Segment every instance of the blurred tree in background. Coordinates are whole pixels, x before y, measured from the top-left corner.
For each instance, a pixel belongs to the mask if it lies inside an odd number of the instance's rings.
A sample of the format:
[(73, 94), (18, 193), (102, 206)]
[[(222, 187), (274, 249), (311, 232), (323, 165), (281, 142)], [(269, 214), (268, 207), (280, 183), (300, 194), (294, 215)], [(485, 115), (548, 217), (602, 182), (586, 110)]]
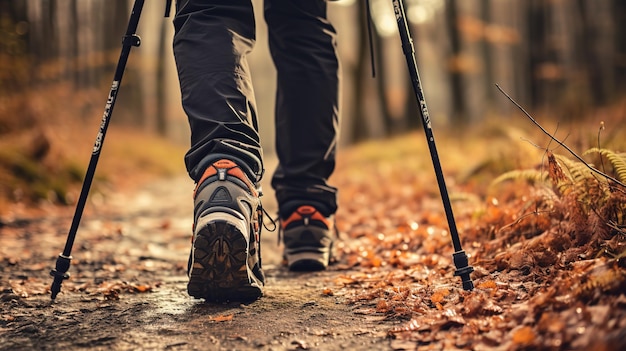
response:
[[(28, 89), (30, 78), (30, 63), (28, 26), (25, 3), (2, 1), (0, 5), (0, 117), (0, 135), (18, 129), (26, 127), (32, 121), (32, 117), (25, 105), (11, 106), (10, 96), (22, 93)], [(20, 119), (7, 115), (10, 110), (21, 109), (24, 113)]]
[[(626, 2), (617, 0), (405, 0), (426, 97), (435, 123), (448, 123), (460, 127), (510, 110), (510, 104), (495, 92), (494, 84), (498, 83), (529, 109), (551, 111), (566, 120), (585, 117), (586, 111), (620, 101), (626, 92)], [(119, 54), (121, 37), (126, 27), (132, 0), (0, 0), (0, 135), (30, 128), (35, 124), (61, 119), (98, 120)], [(345, 0), (329, 4), (329, 11), (339, 34), (339, 51), (343, 61), (344, 91), (342, 138), (344, 144), (375, 137), (384, 137), (420, 126), (399, 40), (390, 0), (371, 0), (374, 56), (377, 78), (372, 79), (364, 0)], [(186, 131), (186, 121), (180, 105), (171, 48), (172, 20), (162, 18), (164, 2), (150, 1), (145, 4), (138, 33), (143, 37), (142, 46), (131, 54), (113, 123), (130, 125), (182, 140), (178, 135)], [(262, 49), (251, 57), (253, 74), (261, 76), (255, 83), (262, 117), (262, 130), (272, 130), (272, 101), (274, 93), (265, 68), (272, 66), (267, 51)], [(259, 47), (264, 45), (263, 22), (259, 16)], [(253, 0), (259, 14), (262, 0)], [(274, 138), (266, 137), (269, 144)]]
[[(415, 45), (417, 58), (426, 98), (435, 123), (446, 123), (460, 129), (464, 126), (493, 116), (506, 117), (511, 111), (511, 104), (496, 91), (494, 84), (499, 84), (531, 111), (541, 111), (561, 121), (573, 121), (590, 116), (589, 111), (623, 101), (626, 92), (624, 82), (626, 39), (623, 23), (626, 18), (626, 3), (618, 0), (554, 0), (404, 0)], [(361, 124), (387, 127), (384, 134), (388, 135), (396, 130), (406, 130), (416, 126), (417, 110), (409, 83), (403, 86), (403, 91), (398, 90), (398, 76), (408, 79), (397, 35), (397, 26), (387, 0), (371, 0), (376, 36), (379, 86), (378, 101), (382, 106), (378, 109), (360, 107), (369, 110), (361, 116)], [(359, 140), (377, 135), (357, 126), (351, 138)], [(361, 95), (355, 103), (364, 105), (369, 95)], [(361, 59), (369, 63), (360, 39)], [(356, 90), (364, 90), (366, 86), (357, 80)], [(363, 24), (359, 35), (365, 35)], [(401, 128), (388, 128), (395, 124)]]

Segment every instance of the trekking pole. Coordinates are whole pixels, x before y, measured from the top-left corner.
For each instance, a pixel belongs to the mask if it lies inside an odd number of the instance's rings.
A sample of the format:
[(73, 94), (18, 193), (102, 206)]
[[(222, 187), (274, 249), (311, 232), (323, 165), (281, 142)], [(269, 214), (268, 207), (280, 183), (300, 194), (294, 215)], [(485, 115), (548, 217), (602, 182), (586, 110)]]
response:
[[(144, 0), (136, 0), (133, 6), (126, 32), (122, 40), (122, 48), (121, 52), (111, 87), (105, 106), (103, 114), (90, 159), (71, 225), (63, 252), (59, 255), (56, 261), (55, 268), (51, 270), (50, 275), (54, 278), (51, 288), (51, 299), (54, 300), (60, 291), (63, 280), (68, 279), (70, 275), (67, 272), (70, 268), (72, 248), (91, 186), (99, 158), (115, 103), (131, 48), (134, 46), (139, 46), (141, 41), (139, 36), (135, 34), (138, 24), (141, 12), (144, 4)], [(166, 6), (165, 17), (169, 16), (171, 4), (171, 0), (166, 0)]]
[(469, 266), (468, 257), (462, 248), (445, 182), (436, 147), (428, 111), (421, 86), (417, 65), (413, 43), (409, 31), (404, 7), (403, 0), (392, 0), (395, 16), (397, 21), (401, 39), (403, 51), (405, 55), (411, 78), (413, 89), (420, 108), (420, 113), (428, 145), (445, 211), (452, 241), (454, 248), (453, 260), (456, 268), (454, 275), (461, 277), (463, 289), (469, 291), (473, 290), (474, 286), (469, 274), (474, 270), (472, 266)]

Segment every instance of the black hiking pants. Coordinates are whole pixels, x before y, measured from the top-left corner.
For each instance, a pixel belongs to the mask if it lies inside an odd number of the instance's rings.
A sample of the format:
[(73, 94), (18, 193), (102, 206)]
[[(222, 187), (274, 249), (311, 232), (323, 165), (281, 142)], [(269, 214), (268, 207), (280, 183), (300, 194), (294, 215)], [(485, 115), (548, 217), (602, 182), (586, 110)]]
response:
[[(272, 184), (283, 216), (301, 204), (317, 204), (328, 216), (336, 211), (336, 189), (326, 183), (334, 168), (339, 121), (339, 65), (336, 53), (336, 32), (326, 17), (327, 5), (324, 0), (264, 0), (264, 13), (268, 28), (270, 50), (277, 72), (276, 112), (276, 147), (279, 164), (272, 178)], [(175, 31), (173, 45), (182, 95), (182, 104), (189, 120), (191, 131), (191, 147), (185, 157), (186, 168), (195, 182), (213, 161), (226, 157), (236, 161), (259, 181), (264, 171), (262, 150), (259, 138), (255, 100), (249, 69), (246, 58), (255, 45), (255, 21), (251, 0), (177, 0), (174, 23)]]

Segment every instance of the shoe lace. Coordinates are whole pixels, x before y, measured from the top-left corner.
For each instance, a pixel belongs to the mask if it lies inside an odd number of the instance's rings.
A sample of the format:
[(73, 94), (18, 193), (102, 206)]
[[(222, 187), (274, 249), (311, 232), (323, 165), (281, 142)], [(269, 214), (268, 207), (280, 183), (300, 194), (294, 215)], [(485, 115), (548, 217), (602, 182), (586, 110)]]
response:
[[(259, 266), (262, 267), (261, 256), (262, 258), (261, 249), (261, 233), (263, 228), (268, 231), (271, 232), (275, 231), (277, 227), (276, 221), (275, 221), (263, 206), (261, 202), (258, 208), (259, 220), (260, 224), (259, 229), (259, 239), (257, 245), (258, 245), (259, 261)], [(269, 218), (272, 226), (271, 228), (266, 224), (265, 220), (266, 216)]]
[[(270, 214), (263, 207), (261, 203), (260, 208), (260, 221), (262, 225), (263, 228), (270, 232), (275, 232), (278, 227), (277, 223), (277, 219), (272, 218)], [(266, 215), (268, 219), (269, 217), (270, 223), (273, 227), (269, 228), (265, 221)]]

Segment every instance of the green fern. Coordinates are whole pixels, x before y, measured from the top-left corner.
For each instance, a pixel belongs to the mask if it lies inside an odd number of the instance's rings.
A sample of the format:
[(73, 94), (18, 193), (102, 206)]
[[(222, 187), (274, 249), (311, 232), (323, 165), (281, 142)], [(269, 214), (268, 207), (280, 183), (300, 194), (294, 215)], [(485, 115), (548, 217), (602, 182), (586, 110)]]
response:
[(573, 160), (562, 155), (555, 155), (555, 157), (561, 165), (565, 166), (569, 174), (571, 182), (557, 184), (556, 186), (560, 194), (566, 194), (573, 192), (576, 196), (578, 201), (586, 210), (590, 210), (592, 203), (596, 207), (605, 202), (610, 194), (609, 186), (607, 188), (608, 180), (605, 178), (597, 175), (588, 167), (594, 167), (593, 164), (587, 164), (577, 160)]
[(592, 148), (588, 150), (582, 155), (588, 155), (594, 153), (596, 153), (604, 157), (610, 162), (615, 174), (620, 182), (626, 182), (626, 153), (617, 153), (611, 150), (606, 149), (602, 148)]
[[(590, 194), (584, 195), (590, 191), (596, 190), (596, 186), (600, 186), (608, 197), (608, 189), (603, 186), (607, 184), (607, 180), (603, 177), (598, 176), (588, 167), (595, 167), (591, 164), (587, 164), (558, 154), (554, 154), (554, 158), (558, 161), (560, 167), (567, 178), (567, 180), (562, 181), (556, 180), (557, 184), (553, 184), (556, 190), (561, 194), (565, 194), (571, 191), (575, 191), (581, 199), (581, 200)], [(528, 169), (524, 170), (512, 170), (501, 175), (491, 182), (492, 186), (508, 181), (525, 181), (530, 184), (543, 183), (549, 182), (554, 183), (555, 180), (550, 179), (548, 170)], [(582, 155), (588, 155), (594, 153), (599, 154), (608, 160), (617, 178), (620, 182), (626, 182), (626, 153), (617, 153), (607, 149), (595, 148), (591, 148)]]
[(508, 181), (522, 180), (527, 182), (531, 184), (545, 182), (547, 181), (547, 172), (534, 169), (528, 169), (524, 170), (515, 170), (509, 171), (499, 176), (491, 182), (492, 186)]

